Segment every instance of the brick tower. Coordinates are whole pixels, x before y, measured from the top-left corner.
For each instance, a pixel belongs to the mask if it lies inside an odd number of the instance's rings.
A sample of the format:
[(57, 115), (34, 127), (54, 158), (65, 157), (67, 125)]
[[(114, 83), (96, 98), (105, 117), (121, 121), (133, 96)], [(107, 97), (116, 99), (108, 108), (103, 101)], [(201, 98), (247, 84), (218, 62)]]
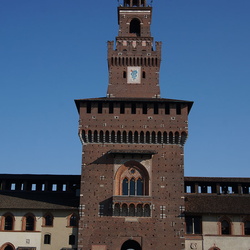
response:
[(118, 9), (119, 34), (116, 38), (116, 45), (112, 42), (108, 42), (108, 57), (109, 79), (107, 98), (80, 99), (75, 101), (79, 114), (79, 135), (83, 145), (82, 162), (79, 235), (78, 248), (84, 250), (126, 250), (130, 249), (139, 250), (149, 250), (153, 248), (159, 250), (171, 249), (179, 250), (184, 249), (183, 225), (184, 197), (184, 174), (183, 147), (187, 137), (188, 115), (193, 102), (160, 98), (159, 73), (161, 58), (161, 43), (156, 41), (155, 48), (150, 30), (152, 14), (152, 7), (148, 6), (146, 0), (124, 0), (123, 4)]

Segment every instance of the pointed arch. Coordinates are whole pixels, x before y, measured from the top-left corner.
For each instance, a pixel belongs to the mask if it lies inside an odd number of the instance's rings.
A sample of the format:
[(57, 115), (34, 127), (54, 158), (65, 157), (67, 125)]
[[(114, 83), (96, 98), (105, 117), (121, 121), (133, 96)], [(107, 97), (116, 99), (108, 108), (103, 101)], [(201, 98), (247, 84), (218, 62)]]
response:
[(145, 195), (149, 195), (149, 176), (148, 172), (144, 166), (140, 163), (136, 161), (128, 161), (119, 167), (115, 174), (114, 178), (115, 182), (115, 195)]
[(43, 226), (53, 226), (54, 216), (49, 212), (47, 213), (43, 216)]
[(15, 250), (16, 249), (14, 245), (12, 243), (8, 242), (4, 244), (0, 247), (0, 250)]

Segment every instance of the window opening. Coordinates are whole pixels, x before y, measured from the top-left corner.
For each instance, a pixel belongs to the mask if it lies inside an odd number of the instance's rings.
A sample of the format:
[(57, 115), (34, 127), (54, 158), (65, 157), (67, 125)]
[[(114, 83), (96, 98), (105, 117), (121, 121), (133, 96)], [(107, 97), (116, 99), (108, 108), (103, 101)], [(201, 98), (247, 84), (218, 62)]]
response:
[(159, 110), (158, 112), (158, 103), (155, 103), (154, 106), (154, 114), (158, 114)]
[(95, 129), (94, 134), (94, 142), (96, 142), (97, 144), (98, 140), (98, 133)]
[(143, 130), (140, 134), (140, 143), (144, 143), (144, 133)]
[(186, 234), (202, 234), (202, 229), (201, 224), (202, 226), (202, 221), (201, 217), (195, 216), (188, 216), (185, 218), (186, 226)]
[(115, 143), (115, 132), (113, 130), (111, 133), (111, 142), (114, 143)]
[(111, 102), (109, 104), (109, 114), (113, 114), (114, 112), (114, 104), (115, 103)]
[(134, 196), (135, 194), (135, 180), (133, 177), (130, 181), (130, 190), (129, 191), (130, 195)]
[(140, 195), (138, 196), (143, 195), (143, 181), (140, 177), (137, 181), (137, 195)]
[(126, 79), (127, 77), (127, 72), (125, 71), (123, 71), (123, 78)]
[(5, 221), (4, 230), (13, 230), (13, 217), (9, 215), (5, 217)]
[(149, 205), (147, 203), (144, 207), (144, 217), (150, 217), (151, 215), (151, 210)]
[(230, 224), (227, 220), (223, 220), (222, 222), (221, 220), (221, 234), (224, 235), (229, 235), (231, 233), (230, 230)]
[(117, 133), (117, 143), (121, 143), (121, 132), (119, 130)]
[(45, 226), (52, 226), (53, 224), (53, 216), (49, 214), (45, 216)]
[(136, 36), (140, 36), (141, 34), (140, 20), (136, 19), (133, 19), (130, 23), (130, 33), (132, 34), (136, 34)]
[(244, 224), (244, 234), (246, 235), (250, 235), (250, 221), (245, 221)]
[(165, 106), (165, 114), (169, 115), (170, 113), (170, 107), (169, 103), (166, 103)]
[(137, 143), (139, 142), (139, 136), (137, 131), (135, 131), (134, 136), (134, 142)]
[(131, 112), (132, 114), (136, 114), (136, 103), (132, 103), (131, 106)]
[(122, 187), (122, 195), (128, 195), (129, 194), (128, 189), (129, 185), (128, 187), (128, 180), (126, 177), (124, 180), (123, 178)]
[(102, 107), (103, 109), (102, 103), (98, 103), (98, 113), (101, 114), (102, 112)]
[(147, 104), (145, 102), (143, 105), (143, 114), (147, 114)]
[(27, 216), (26, 219), (26, 231), (34, 231), (34, 222), (35, 224), (34, 217), (32, 216)]
[(146, 143), (150, 143), (150, 134), (147, 130), (146, 135)]
[(156, 134), (153, 130), (152, 135), (152, 143), (155, 144), (156, 142)]
[(106, 131), (105, 136), (105, 142), (108, 143), (109, 143), (109, 131)]
[(77, 216), (74, 214), (70, 216), (70, 222), (69, 226), (74, 227), (76, 227), (78, 223), (77, 222)]
[(117, 203), (116, 202), (114, 209), (114, 216), (120, 216), (120, 205)]
[(176, 113), (177, 115), (181, 115), (181, 104), (177, 104), (176, 107)]
[(160, 144), (161, 144), (161, 132), (158, 132), (157, 135), (157, 143)]
[(145, 80), (146, 76), (146, 72), (144, 70), (142, 76)]
[(123, 137), (122, 135), (123, 138), (122, 139), (123, 143), (127, 143), (127, 135), (126, 131), (123, 131)]
[(76, 243), (75, 239), (75, 235), (70, 235), (69, 238), (69, 245), (75, 245), (75, 241)]
[(51, 244), (51, 235), (49, 234), (45, 234), (44, 237), (44, 244)]
[(128, 216), (128, 209), (127, 204), (123, 204), (122, 207), (122, 214), (120, 215), (124, 216)]
[(133, 135), (131, 131), (129, 131), (128, 137), (128, 141), (129, 143), (133, 143)]
[(100, 131), (100, 142), (103, 143), (104, 141), (104, 135), (103, 131)]
[(120, 113), (123, 114), (125, 113), (125, 104), (124, 103), (120, 103)]
[(91, 113), (91, 102), (87, 102), (87, 113)]

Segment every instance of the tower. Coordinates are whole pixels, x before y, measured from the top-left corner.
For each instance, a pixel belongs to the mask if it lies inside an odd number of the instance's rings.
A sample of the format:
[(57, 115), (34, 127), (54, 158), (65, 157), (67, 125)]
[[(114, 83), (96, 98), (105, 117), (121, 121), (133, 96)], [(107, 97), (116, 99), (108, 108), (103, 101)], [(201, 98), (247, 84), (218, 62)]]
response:
[(75, 100), (79, 115), (79, 135), (83, 145), (82, 160), (79, 236), (78, 247), (83, 250), (89, 249), (96, 250), (125, 250), (129, 249), (140, 250), (148, 250), (154, 248), (158, 250), (169, 249), (184, 249), (184, 222), (183, 218), (184, 206), (184, 174), (183, 149), (188, 133), (188, 114), (192, 106), (192, 102), (186, 101), (160, 98), (159, 79), (159, 73), (161, 57), (161, 43), (157, 41), (154, 47), (150, 30), (152, 7), (147, 5), (146, 0), (124, 0), (123, 4), (118, 9), (119, 34), (116, 38), (116, 45), (112, 42), (108, 42), (108, 57), (109, 81), (107, 97)]

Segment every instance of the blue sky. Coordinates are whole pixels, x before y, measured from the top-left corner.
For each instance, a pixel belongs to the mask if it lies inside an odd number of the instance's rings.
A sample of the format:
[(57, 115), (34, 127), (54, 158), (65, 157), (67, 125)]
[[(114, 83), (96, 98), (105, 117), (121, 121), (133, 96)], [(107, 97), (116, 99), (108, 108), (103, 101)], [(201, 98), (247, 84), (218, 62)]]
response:
[[(116, 0), (98, 0), (94, 1), (78, 0), (0, 0), (0, 160), (0, 173), (66, 174), (80, 174), (81, 158), (81, 144), (78, 138), (78, 116), (74, 103), (74, 99), (106, 96), (108, 79), (106, 41), (115, 39), (118, 31)], [(250, 14), (250, 0), (154, 0), (152, 31), (155, 41), (163, 41), (162, 63), (160, 76), (161, 96), (165, 98), (172, 98), (195, 101), (189, 117), (189, 137), (185, 147), (185, 176), (229, 176), (250, 177), (250, 134), (249, 130), (250, 116), (249, 94), (250, 90)]]

